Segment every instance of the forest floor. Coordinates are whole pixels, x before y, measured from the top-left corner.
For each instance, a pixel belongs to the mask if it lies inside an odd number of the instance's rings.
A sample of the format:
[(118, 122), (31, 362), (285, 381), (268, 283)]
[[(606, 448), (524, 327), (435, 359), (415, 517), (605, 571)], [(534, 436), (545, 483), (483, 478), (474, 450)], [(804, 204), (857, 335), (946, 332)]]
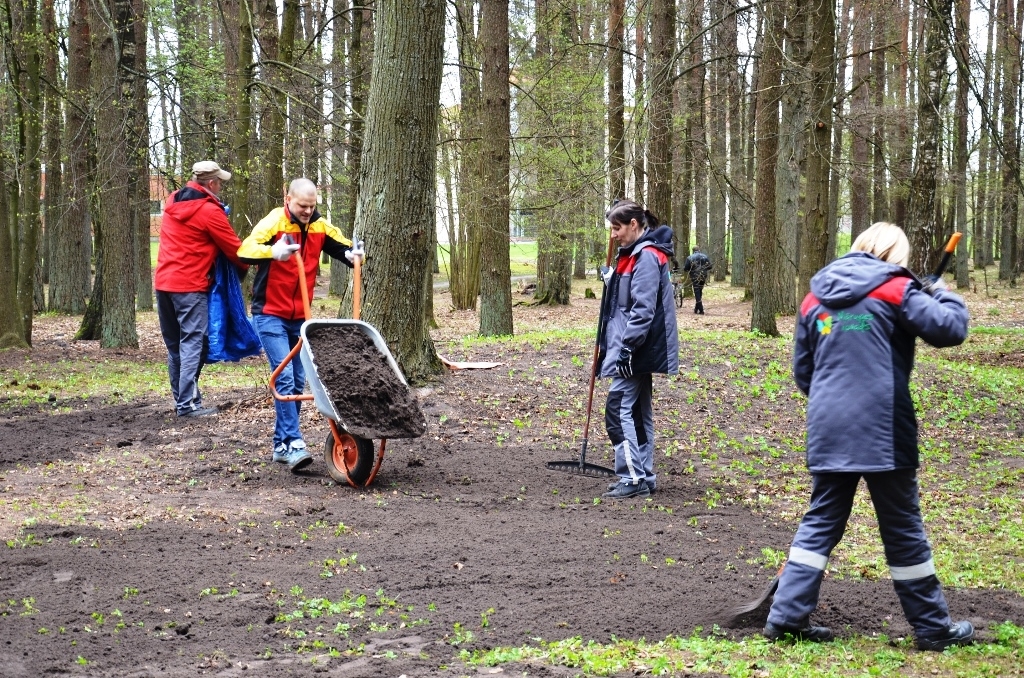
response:
[[(803, 464), (804, 401), (789, 377), (790, 339), (752, 335), (742, 292), (718, 282), (707, 290), (705, 317), (680, 308), (681, 374), (655, 380), (658, 492), (647, 500), (600, 501), (606, 481), (550, 472), (544, 462), (575, 457), (580, 450), (597, 305), (578, 282), (570, 307), (515, 307), (515, 339), (475, 339), (476, 314), (450, 311), (446, 292), (435, 294), (436, 346), (447, 359), (499, 361), (496, 369), (455, 371), (416, 391), (429, 428), (421, 439), (391, 441), (374, 485), (360, 491), (333, 483), (319, 452), (330, 428), (313, 406), (303, 408), (302, 428), (317, 461), (298, 475), (271, 461), (272, 406), (262, 357), (203, 370), (204, 403), (221, 409), (217, 418), (177, 419), (166, 386), (165, 356), (154, 313), (139, 314), (139, 350), (100, 350), (95, 342), (72, 341), (79, 318), (38, 317), (32, 350), (0, 354), (0, 676), (296, 676), (629, 675), (645, 673), (719, 675), (1011, 675), (1024, 664), (1024, 450), (1024, 293), (1014, 289), (969, 290), (973, 334), (961, 348), (939, 351), (922, 347), (913, 383), (922, 421), (922, 508), (952, 613), (977, 624), (982, 645), (939, 655), (916, 652), (890, 584), (869, 501), (862, 489), (846, 538), (834, 554), (814, 621), (834, 627), (842, 640), (830, 646), (772, 645), (757, 637), (763, 616), (737, 628), (721, 628), (719, 610), (755, 597), (777, 571), (808, 498), (809, 477)], [(587, 461), (611, 465), (611, 449), (602, 423), (607, 381), (598, 383)], [(317, 299), (314, 314), (333, 318), (337, 301)], [(779, 329), (790, 334), (794, 319), (782, 317)]]

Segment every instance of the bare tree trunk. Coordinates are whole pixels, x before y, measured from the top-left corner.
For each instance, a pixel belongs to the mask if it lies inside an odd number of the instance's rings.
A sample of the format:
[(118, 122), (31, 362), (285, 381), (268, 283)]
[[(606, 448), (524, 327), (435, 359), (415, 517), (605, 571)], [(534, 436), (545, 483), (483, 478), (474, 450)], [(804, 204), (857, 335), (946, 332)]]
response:
[(710, 79), (710, 99), (708, 109), (709, 128), (722, 132), (710, 135), (709, 142), (710, 188), (709, 211), (709, 241), (708, 255), (713, 267), (713, 274), (716, 281), (724, 281), (727, 268), (726, 251), (726, 223), (727, 167), (727, 136), (724, 132), (728, 127), (728, 71), (730, 67), (724, 44), (724, 18), (728, 10), (727, 0), (714, 0), (711, 5), (712, 23), (716, 25), (712, 35), (710, 56), (713, 61)]
[(804, 202), (804, 226), (801, 237), (798, 298), (803, 298), (809, 291), (811, 277), (828, 262), (829, 210), (833, 107), (836, 78), (835, 59), (836, 24), (833, 4), (827, 3), (818, 7), (810, 17), (810, 53), (809, 74), (811, 88), (809, 106), (811, 116), (806, 145), (807, 168), (806, 173), (806, 190)]
[(819, 8), (813, 8), (804, 0), (788, 0), (785, 53), (783, 72), (783, 89), (779, 141), (779, 161), (777, 167), (777, 220), (780, 230), (782, 246), (779, 250), (780, 292), (781, 312), (794, 313), (796, 309), (796, 291), (799, 256), (799, 231), (803, 221), (800, 217), (801, 169), (804, 159), (805, 127), (808, 119), (807, 24), (811, 17), (821, 12)]
[(473, 0), (461, 0), (456, 4), (461, 106), (459, 116), (461, 137), (457, 186), (458, 206), (458, 226), (455, 240), (450, 243), (450, 288), (453, 307), (458, 310), (475, 309), (480, 290), (480, 273), (481, 221), (486, 218), (482, 211), (484, 162), (481, 136), (483, 127), (479, 46), (475, 27), (478, 14)]
[(645, 87), (645, 60), (647, 9), (647, 0), (642, 0), (637, 7), (635, 26), (635, 43), (634, 104), (632, 119), (635, 135), (633, 159), (634, 189), (634, 199), (642, 204), (645, 196), (644, 142), (643, 127), (643, 109), (638, 103), (644, 99)]
[(745, 280), (750, 210), (750, 184), (744, 157), (745, 150), (742, 107), (744, 74), (742, 68), (738, 46), (737, 0), (726, 0), (726, 9), (730, 14), (724, 21), (723, 48), (727, 61), (727, 91), (729, 114), (729, 153), (730, 183), (728, 188), (730, 229), (732, 246), (731, 257), (732, 267), (730, 285), (734, 287), (742, 286)]
[(510, 125), (508, 0), (489, 0), (482, 5), (481, 26), (481, 44), (484, 49), (482, 91), (482, 148), (484, 155), (482, 221), (480, 334), (485, 336), (511, 335), (513, 331), (511, 304), (511, 279), (508, 230), (509, 218)]
[(649, 177), (647, 207), (665, 223), (672, 223), (672, 93), (673, 87), (672, 66), (674, 59), (676, 36), (676, 17), (675, 0), (652, 0), (650, 13), (651, 31), (650, 57), (648, 63), (650, 82), (648, 106), (649, 136), (647, 154), (647, 170)]
[[(829, 201), (829, 223), (826, 261), (830, 261), (836, 256), (838, 235), (841, 220), (839, 213), (840, 178), (839, 169), (843, 155), (844, 123), (845, 117), (842, 113), (842, 107), (840, 103), (839, 114), (834, 119), (834, 127), (832, 144)], [(849, 47), (850, 27), (850, 6), (853, 0), (842, 0), (840, 15), (838, 44), (836, 52), (838, 56), (836, 80), (836, 102), (842, 102), (846, 100), (845, 80), (846, 76), (846, 55)]]
[[(331, 167), (330, 171), (331, 221), (350, 235), (350, 215), (347, 208), (350, 183), (358, 183), (358, 176), (351, 176), (347, 171), (348, 160), (346, 138), (347, 128), (345, 123), (350, 117), (346, 110), (351, 104), (347, 93), (346, 78), (355, 70), (349, 62), (352, 41), (351, 26), (351, 16), (361, 11), (354, 8), (350, 10), (348, 0), (333, 0), (332, 52), (331, 65), (331, 113), (329, 118), (331, 127)], [(330, 258), (329, 293), (338, 296), (343, 295), (347, 287), (349, 269), (345, 264)]]
[(782, 0), (768, 0), (765, 8), (767, 28), (765, 34), (760, 77), (760, 95), (758, 99), (756, 130), (758, 151), (754, 216), (754, 275), (751, 329), (770, 336), (778, 336), (775, 315), (780, 304), (777, 249), (779, 245), (779, 230), (776, 218), (776, 170), (778, 158), (779, 106), (781, 100), (782, 38), (785, 24)]
[(851, 242), (870, 225), (871, 214), (870, 199), (868, 138), (871, 130), (871, 116), (869, 111), (870, 43), (871, 25), (870, 27), (871, 7), (868, 2), (853, 2), (852, 36), (853, 42), (853, 60), (850, 111), (851, 150), (850, 177), (850, 199), (852, 226)]
[(936, 221), (936, 205), (938, 193), (937, 178), (940, 162), (940, 142), (942, 134), (942, 121), (940, 116), (945, 90), (946, 61), (949, 53), (945, 38), (951, 25), (952, 0), (938, 0), (930, 8), (924, 23), (924, 52), (920, 60), (917, 145), (915, 153), (916, 165), (908, 201), (905, 229), (911, 246), (911, 269), (918, 271), (928, 271), (939, 249), (937, 245), (942, 233), (942, 224)]
[(705, 112), (706, 108), (705, 87), (706, 68), (703, 64), (705, 56), (703, 25), (704, 0), (693, 0), (688, 23), (688, 31), (690, 46), (689, 100), (691, 107), (692, 132), (688, 137), (693, 173), (693, 200), (695, 216), (694, 228), (696, 244), (707, 251), (709, 238), (708, 227), (708, 176), (707, 172), (708, 154), (705, 125)]
[(437, 118), (443, 62), (444, 8), (443, 0), (423, 0), (416, 4), (390, 0), (378, 3), (374, 53), (389, 57), (374, 60), (368, 100), (364, 147), (365, 161), (361, 168), (356, 230), (366, 240), (365, 292), (364, 319), (380, 331), (407, 378), (418, 381), (442, 369), (425, 321), (423, 283), (431, 265), (431, 233), (435, 228), (435, 196)]
[[(967, 169), (969, 153), (967, 120), (968, 116), (968, 70), (969, 44), (970, 6), (968, 0), (955, 0), (955, 48), (958, 53), (958, 60), (956, 99), (954, 115), (956, 136), (954, 146), (954, 172), (952, 178), (955, 191), (955, 230), (967, 234)], [(958, 289), (964, 290), (969, 287), (969, 276), (968, 265), (969, 247), (967, 242), (958, 247), (956, 255), (956, 280)], [(978, 236), (976, 227), (971, 235), (975, 240)]]
[[(981, 128), (978, 155), (978, 171), (975, 177), (976, 197), (974, 208), (974, 235), (973, 246), (975, 266), (981, 268), (992, 264), (994, 260), (993, 253), (992, 221), (989, 206), (991, 199), (991, 178), (994, 174), (991, 159), (991, 139), (989, 125), (983, 124)], [(989, 111), (995, 111), (998, 103), (993, 95), (993, 42), (995, 21), (989, 20), (988, 25), (983, 83), (981, 92), (983, 99), (989, 102)], [(994, 18), (996, 0), (990, 0), (988, 16)]]
[(871, 41), (872, 41), (870, 90), (873, 128), (872, 135), (872, 222), (887, 221), (890, 219), (887, 190), (888, 182), (886, 175), (886, 130), (884, 108), (884, 99), (886, 84), (886, 46), (889, 42), (893, 33), (891, 26), (894, 18), (889, 0), (877, 1), (871, 5), (872, 18)]
[(129, 113), (130, 127), (128, 131), (131, 144), (130, 155), (129, 181), (134, 218), (136, 265), (136, 309), (144, 311), (153, 311), (153, 276), (150, 243), (150, 186), (148, 86), (146, 1), (142, 0), (129, 0), (135, 46), (134, 63), (130, 65), (134, 108)]
[[(45, 199), (45, 280), (49, 282), (57, 236), (60, 230), (58, 224), (63, 210), (62, 179), (62, 113), (63, 89), (58, 67), (58, 36), (53, 0), (43, 0), (42, 26), (44, 51), (43, 66), (45, 108), (45, 160), (46, 164)], [(49, 306), (52, 306), (52, 288)]]
[(1002, 0), (999, 16), (1000, 23), (999, 60), (1003, 73), (1002, 104), (1002, 192), (999, 279), (1015, 283), (1016, 273), (1016, 246), (1019, 211), (1019, 149), (1017, 119), (1018, 92), (1020, 73), (1020, 38), (1015, 29), (1015, 16), (1016, 4), (1011, 0)]
[(611, 200), (624, 198), (626, 194), (625, 128), (624, 124), (623, 59), (624, 27), (624, 12), (625, 0), (610, 0), (608, 23), (608, 132), (610, 195)]

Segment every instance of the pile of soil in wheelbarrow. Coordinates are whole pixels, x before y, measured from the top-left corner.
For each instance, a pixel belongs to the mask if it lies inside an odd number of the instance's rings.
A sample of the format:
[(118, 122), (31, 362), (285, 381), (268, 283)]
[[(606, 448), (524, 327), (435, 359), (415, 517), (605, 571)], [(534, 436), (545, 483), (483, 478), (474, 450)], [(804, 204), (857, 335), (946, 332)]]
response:
[(426, 429), (425, 419), (417, 401), (370, 337), (356, 325), (329, 325), (309, 329), (307, 336), (313, 361), (317, 367), (320, 379), (332, 399), (341, 421), (349, 432), (365, 438), (412, 438), (422, 436)]

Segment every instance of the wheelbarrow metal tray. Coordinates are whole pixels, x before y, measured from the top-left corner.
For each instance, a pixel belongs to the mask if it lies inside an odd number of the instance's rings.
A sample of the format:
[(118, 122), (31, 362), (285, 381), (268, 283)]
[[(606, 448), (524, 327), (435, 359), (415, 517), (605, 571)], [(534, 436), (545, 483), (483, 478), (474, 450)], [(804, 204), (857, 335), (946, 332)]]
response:
[(300, 353), (300, 357), (318, 412), (335, 421), (348, 432), (363, 438), (398, 438), (417, 437), (407, 432), (400, 432), (391, 430), (383, 431), (355, 426), (352, 422), (346, 423), (344, 413), (338, 412), (333, 398), (322, 380), (313, 355), (313, 349), (308, 338), (308, 331), (326, 326), (346, 325), (355, 327), (369, 337), (378, 351), (384, 358), (404, 386), (408, 389), (408, 383), (382, 337), (374, 327), (364, 322), (350, 319), (312, 319), (304, 322), (300, 329), (300, 334), (303, 341)]

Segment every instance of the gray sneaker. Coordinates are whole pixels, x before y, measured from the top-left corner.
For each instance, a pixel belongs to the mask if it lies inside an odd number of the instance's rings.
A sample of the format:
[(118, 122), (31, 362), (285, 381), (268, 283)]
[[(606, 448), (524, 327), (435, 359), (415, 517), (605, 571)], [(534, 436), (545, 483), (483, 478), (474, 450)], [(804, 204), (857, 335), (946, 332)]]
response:
[(274, 447), (273, 456), (273, 462), (286, 463), (288, 460), (288, 446), (284, 443), (279, 443)]
[(638, 497), (641, 498), (650, 496), (650, 491), (645, 480), (640, 480), (638, 483), (634, 484), (623, 481), (615, 485), (613, 489), (603, 494), (601, 498), (612, 499), (625, 499)]
[[(647, 481), (647, 487), (651, 496), (657, 493), (657, 489), (656, 484), (649, 481)], [(619, 482), (616, 482), (609, 484), (607, 488), (609, 492), (615, 490)]]
[(211, 407), (198, 407), (198, 408), (176, 413), (178, 417), (195, 417), (216, 416), (218, 412), (217, 408)]
[(313, 459), (307, 449), (305, 442), (301, 439), (295, 439), (288, 445), (287, 457), (284, 461), (293, 473), (299, 471), (312, 463)]

